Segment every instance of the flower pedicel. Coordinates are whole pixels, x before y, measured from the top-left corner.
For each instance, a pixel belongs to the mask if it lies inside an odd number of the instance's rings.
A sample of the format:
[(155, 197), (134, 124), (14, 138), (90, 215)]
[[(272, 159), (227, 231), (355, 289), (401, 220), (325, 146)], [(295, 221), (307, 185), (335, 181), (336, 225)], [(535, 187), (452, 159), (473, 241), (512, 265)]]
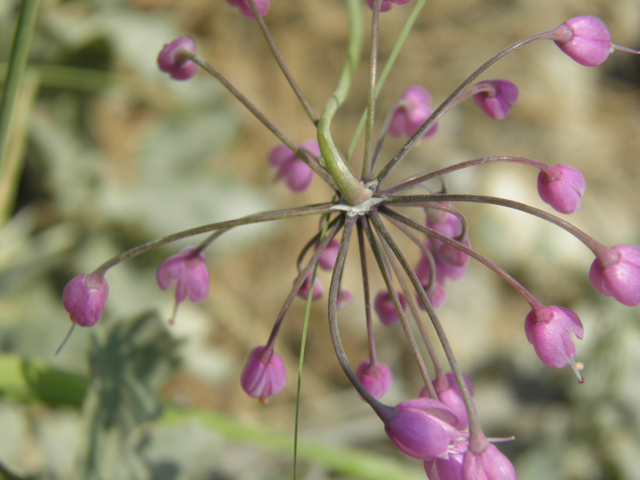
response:
[[(576, 211), (585, 192), (585, 180), (576, 168), (564, 165), (553, 166), (524, 157), (498, 156), (469, 160), (439, 170), (422, 172), (387, 186), (386, 178), (419, 140), (434, 134), (439, 119), (457, 104), (471, 97), (490, 119), (503, 120), (517, 104), (518, 88), (505, 79), (474, 81), (493, 64), (518, 49), (537, 40), (553, 40), (562, 52), (583, 66), (599, 66), (615, 50), (639, 53), (612, 43), (604, 22), (591, 16), (571, 18), (556, 28), (517, 41), (486, 61), (434, 110), (430, 93), (422, 86), (412, 86), (389, 110), (376, 146), (373, 141), (378, 26), (381, 13), (406, 4), (412, 0), (365, 0), (371, 11), (370, 70), (362, 173), (357, 179), (332, 139), (329, 125), (348, 93), (362, 43), (362, 32), (356, 28), (350, 29), (349, 52), (335, 90), (318, 118), (282, 61), (263, 17), (269, 8), (269, 0), (226, 0), (257, 22), (274, 56), (317, 132), (317, 143), (298, 144), (291, 140), (213, 67), (196, 54), (194, 41), (184, 36), (164, 46), (158, 58), (158, 66), (176, 80), (190, 79), (198, 66), (218, 80), (282, 142), (268, 159), (293, 191), (302, 191), (315, 175), (333, 190), (335, 198), (325, 203), (267, 212), (190, 229), (141, 245), (111, 259), (92, 272), (72, 279), (63, 292), (63, 303), (74, 325), (93, 326), (103, 313), (108, 292), (104, 274), (120, 262), (168, 243), (205, 233), (210, 234), (200, 244), (165, 261), (158, 269), (158, 283), (163, 290), (176, 282), (176, 305), (187, 297), (194, 302), (202, 301), (208, 290), (208, 275), (202, 254), (208, 245), (229, 229), (249, 224), (314, 215), (321, 216), (320, 231), (304, 246), (298, 262), (298, 273), (265, 345), (252, 350), (241, 376), (241, 385), (247, 394), (264, 401), (284, 388), (286, 380), (284, 365), (273, 349), (286, 312), (296, 295), (321, 297), (319, 278), (311, 285), (315, 264), (333, 270), (328, 291), (328, 310), (330, 334), (339, 363), (356, 390), (380, 418), (391, 441), (406, 454), (424, 461), (425, 471), (432, 480), (512, 480), (517, 477), (510, 461), (485, 437), (472, 400), (471, 384), (459, 367), (435, 309), (446, 300), (445, 281), (463, 277), (470, 258), (493, 270), (520, 294), (532, 309), (524, 321), (526, 337), (543, 363), (557, 369), (569, 362), (582, 382), (574, 360), (577, 351), (570, 334), (581, 340), (584, 331), (578, 315), (565, 307), (543, 305), (507, 272), (472, 249), (466, 218), (454, 205), (472, 202), (508, 207), (547, 220), (574, 235), (596, 256), (588, 276), (597, 291), (631, 307), (640, 304), (640, 247), (625, 245), (608, 248), (561, 218), (528, 205), (496, 197), (451, 193), (446, 190), (412, 195), (404, 192), (455, 171), (491, 162), (519, 163), (539, 170), (537, 185), (540, 198), (564, 215)], [(366, 249), (372, 252), (386, 288), (376, 296), (375, 308), (382, 321), (404, 331), (425, 384), (421, 396), (389, 407), (378, 400), (390, 387), (391, 371), (376, 359)], [(370, 359), (354, 372), (345, 354), (338, 329), (337, 313), (354, 299), (341, 285), (344, 263), (354, 232), (357, 237), (362, 273)], [(382, 142), (387, 134), (409, 137), (403, 147), (378, 170)], [(389, 225), (413, 242), (422, 259), (414, 269), (386, 226)], [(420, 308), (426, 311), (452, 371), (446, 374), (421, 318)], [(437, 375), (432, 382), (407, 317), (414, 319)], [(396, 207), (415, 207), (427, 215), (421, 224), (396, 211)], [(362, 15), (364, 1), (346, 0), (351, 21)]]

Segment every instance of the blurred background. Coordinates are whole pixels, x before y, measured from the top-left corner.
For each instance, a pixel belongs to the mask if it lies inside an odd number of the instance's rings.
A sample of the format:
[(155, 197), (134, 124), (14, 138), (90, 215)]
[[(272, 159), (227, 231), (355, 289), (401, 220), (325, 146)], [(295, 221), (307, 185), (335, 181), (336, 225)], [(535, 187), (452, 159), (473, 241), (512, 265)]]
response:
[[(59, 299), (66, 282), (128, 248), (180, 230), (266, 210), (328, 201), (331, 191), (317, 178), (307, 192), (294, 194), (279, 182), (265, 158), (278, 141), (212, 79), (201, 73), (187, 82), (174, 82), (157, 70), (155, 59), (162, 45), (183, 34), (194, 37), (199, 51), (296, 143), (314, 137), (314, 130), (270, 55), (257, 25), (222, 0), (42, 0), (29, 66), (17, 104), (19, 119), (11, 158), (16, 170), (3, 206), (0, 245), (0, 477), (27, 479), (278, 479), (291, 477), (297, 365), (305, 301), (295, 300), (276, 346), (290, 373), (287, 387), (266, 406), (244, 395), (238, 377), (251, 348), (264, 342), (294, 279), (297, 253), (318, 228), (315, 217), (240, 228), (226, 234), (205, 252), (212, 281), (209, 297), (202, 305), (181, 304), (174, 327), (166, 325), (173, 306), (173, 291), (161, 292), (154, 281), (157, 265), (192, 242), (172, 244), (119, 265), (107, 274), (110, 292), (104, 317), (93, 329), (78, 328), (60, 355), (53, 355), (71, 325)], [(500, 278), (473, 262), (466, 277), (447, 286), (448, 303), (439, 310), (461, 366), (474, 383), (478, 412), (487, 436), (516, 436), (516, 441), (499, 446), (515, 465), (520, 479), (638, 480), (640, 459), (640, 311), (598, 295), (587, 280), (592, 253), (565, 232), (538, 219), (493, 206), (465, 205), (472, 246), (510, 272), (544, 304), (573, 308), (585, 325), (585, 339), (576, 343), (586, 382), (580, 386), (568, 367), (557, 371), (542, 365), (524, 336), (523, 322), (529, 308)], [(502, 60), (481, 78), (505, 78), (519, 85), (520, 97), (510, 116), (499, 123), (486, 118), (472, 101), (461, 104), (440, 121), (438, 134), (419, 143), (394, 173), (395, 179), (487, 155), (512, 155), (574, 166), (583, 172), (588, 186), (580, 208), (569, 220), (607, 245), (640, 244), (640, 64), (636, 56), (616, 52), (599, 68), (580, 67), (550, 42), (538, 42)], [(553, 28), (574, 15), (595, 15), (606, 21), (615, 43), (640, 48), (640, 3), (636, 0), (428, 0), (378, 100), (377, 122), (410, 84), (424, 85), (438, 104), (483, 61), (518, 38)], [(312, 305), (300, 407), (299, 478), (425, 479), (421, 463), (400, 454), (389, 442), (377, 417), (358, 397), (340, 369), (328, 338), (326, 298)], [(318, 115), (332, 90), (344, 57), (348, 25), (342, 0), (273, 1), (266, 20), (290, 70)], [(549, 210), (536, 195), (536, 171), (523, 166), (494, 164), (457, 173), (448, 178), (449, 191), (502, 196)], [(390, 329), (376, 322), (378, 356), (394, 371), (393, 389), (382, 399), (389, 405), (417, 396), (421, 380), (398, 326)], [(354, 366), (367, 357), (359, 265), (354, 256), (348, 260), (343, 283), (357, 299), (340, 317), (342, 338)], [(366, 65), (360, 66), (349, 99), (337, 115), (332, 129), (337, 146), (347, 149), (366, 100)], [(414, 3), (380, 16), (380, 61), (385, 63)], [(0, 1), (0, 70), (5, 68), (16, 23), (19, 1)], [(403, 142), (388, 138), (382, 158), (390, 158)], [(408, 245), (407, 255), (416, 262), (419, 253)], [(374, 290), (382, 287), (381, 277), (373, 276)], [(359, 172), (361, 144), (353, 160)], [(319, 274), (327, 288), (330, 276)]]

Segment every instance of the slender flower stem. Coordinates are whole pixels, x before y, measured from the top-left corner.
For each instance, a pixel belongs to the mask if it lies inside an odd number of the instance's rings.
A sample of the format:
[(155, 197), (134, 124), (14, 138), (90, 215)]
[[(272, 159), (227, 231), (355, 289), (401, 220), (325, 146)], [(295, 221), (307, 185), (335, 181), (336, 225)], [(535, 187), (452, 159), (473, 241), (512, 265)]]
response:
[(387, 418), (393, 409), (383, 404), (372, 396), (360, 382), (352, 369), (350, 365), (342, 344), (338, 328), (336, 303), (340, 285), (340, 279), (344, 265), (350, 240), (357, 217), (353, 216), (349, 216), (346, 221), (335, 266), (332, 275), (329, 292), (328, 314), (330, 334), (337, 358), (345, 374), (354, 387), (358, 392), (372, 408), (377, 415), (382, 418)]
[(103, 276), (108, 269), (122, 262), (141, 254), (172, 242), (200, 234), (222, 229), (227, 230), (233, 227), (266, 222), (290, 218), (321, 214), (330, 212), (334, 204), (328, 203), (301, 207), (265, 212), (236, 219), (205, 225), (175, 233), (147, 243), (140, 245), (118, 255), (99, 266), (94, 272), (97, 275)]
[(428, 227), (422, 225), (386, 207), (381, 207), (381, 213), (391, 218), (394, 218), (408, 226), (424, 233), (463, 252), (472, 257), (492, 270), (500, 276), (512, 286), (530, 305), (534, 309), (543, 307), (538, 300), (508, 273), (485, 257), (461, 243)]
[(426, 246), (424, 240), (419, 239), (407, 226), (395, 219), (390, 217), (386, 217), (393, 223), (395, 227), (402, 231), (406, 236), (416, 244), (429, 263), (430, 272), (429, 275), (429, 283), (423, 287), (428, 291), (436, 282), (436, 269), (435, 260), (431, 251)]
[(330, 124), (337, 110), (346, 98), (361, 54), (363, 41), (363, 30), (361, 14), (361, 3), (357, 0), (346, 0), (349, 20), (349, 37), (347, 49), (347, 55), (338, 79), (337, 85), (332, 96), (328, 100), (318, 122), (318, 143), (328, 170), (331, 176), (337, 185), (340, 193), (349, 205), (359, 205), (367, 201), (371, 196), (372, 192), (356, 179), (341, 157), (331, 137)]
[(365, 232), (375, 257), (389, 293), (399, 316), (402, 327), (421, 374), (424, 382), (427, 387), (432, 384), (425, 364), (414, 337), (403, 309), (401, 305), (392, 279), (387, 260), (380, 247), (368, 223), (364, 223)]
[(190, 257), (195, 257), (197, 256), (214, 241), (231, 228), (227, 228), (225, 229), (221, 229), (216, 231), (209, 236), (196, 247), (191, 253)]
[[(296, 264), (298, 272), (301, 272), (303, 268), (302, 266), (304, 259), (304, 257), (312, 246), (317, 245), (321, 238), (324, 234), (324, 220), (326, 220), (328, 216), (322, 216), (323, 223), (320, 227), (322, 229), (310, 239), (305, 245), (302, 249), (297, 259)], [(337, 216), (328, 224), (327, 228), (331, 228), (339, 221), (341, 216)]]
[[(302, 285), (311, 271), (315, 266), (319, 258), (327, 246), (337, 233), (343, 227), (344, 216), (340, 216), (340, 221), (336, 223), (332, 229), (320, 244), (318, 248), (310, 260), (300, 273), (294, 282), (291, 290), (279, 314), (274, 323), (268, 340), (266, 346), (273, 348), (284, 317), (295, 297), (298, 293)], [(313, 282), (311, 284), (310, 295), (313, 293)], [(312, 282), (315, 280), (315, 269), (313, 274)]]
[(525, 164), (537, 168), (542, 171), (549, 173), (551, 168), (548, 164), (524, 157), (510, 156), (490, 156), (462, 162), (446, 168), (426, 173), (413, 176), (403, 180), (384, 189), (380, 190), (379, 194), (386, 195), (394, 194), (410, 188), (437, 177), (441, 177), (452, 172), (466, 168), (483, 164), (497, 162), (508, 162)]
[[(434, 358), (435, 352), (422, 323), (417, 307), (405, 280), (403, 272), (388, 244), (383, 238), (381, 242), (388, 260), (394, 271), (396, 277), (401, 287), (402, 292), (406, 299), (415, 322), (417, 324), (423, 339), (428, 346), (428, 352), (431, 358)], [(432, 381), (428, 375), (426, 385), (430, 398), (437, 399), (437, 395)]]
[(216, 69), (198, 55), (194, 53), (182, 50), (181, 55), (195, 63), (215, 78), (237, 99), (264, 125), (284, 144), (290, 149), (333, 189), (337, 191), (337, 187), (330, 174), (319, 165), (311, 161), (306, 153), (296, 145), (279, 129), (251, 102)]
[(394, 115), (395, 111), (404, 101), (402, 100), (393, 104), (387, 113), (385, 117), (384, 121), (380, 130), (378, 141), (372, 158), (370, 170), (370, 177), (374, 173), (379, 159), (384, 140), (388, 131), (389, 126)]
[(419, 204), (421, 205), (432, 202), (439, 202), (443, 201), (491, 204), (519, 210), (547, 221), (554, 224), (568, 232), (574, 236), (588, 248), (598, 257), (606, 254), (609, 249), (598, 242), (587, 234), (570, 223), (554, 215), (522, 203), (497, 197), (477, 195), (453, 194), (433, 194), (435, 195), (401, 196), (388, 196), (381, 203), (388, 206), (407, 206)]
[(0, 172), (2, 171), (8, 146), (11, 130), (15, 104), (27, 63), (38, 11), (41, 0), (22, 0), (15, 33), (11, 49), (6, 80), (4, 86), (0, 111)]
[(478, 443), (485, 437), (475, 411), (472, 400), (461, 370), (456, 360), (441, 323), (430, 301), (411, 266), (380, 219), (378, 212), (374, 212), (371, 216), (373, 222), (381, 236), (385, 239), (403, 267), (425, 307), (448, 360), (462, 396), (469, 418), (470, 442)]
[(373, 329), (373, 325), (371, 309), (370, 293), (368, 271), (366, 259), (366, 252), (363, 233), (363, 222), (365, 221), (364, 217), (360, 217), (357, 226), (358, 242), (361, 262), (361, 266), (363, 282), (363, 290), (365, 306), (365, 315), (369, 347), (370, 357), (370, 367), (375, 366), (377, 362)]
[(553, 30), (533, 35), (525, 38), (508, 46), (484, 63), (461, 84), (457, 87), (451, 95), (442, 103), (438, 107), (409, 140), (403, 146), (397, 154), (393, 157), (376, 178), (378, 184), (381, 184), (388, 175), (406, 155), (413, 146), (421, 139), (423, 135), (434, 123), (438, 121), (447, 110), (450, 105), (455, 102), (457, 98), (477, 77), (502, 58), (525, 45), (541, 39), (550, 39), (555, 37)]
[[(375, 97), (377, 98), (398, 56), (401, 49), (425, 3), (427, 0), (418, 0), (412, 12), (406, 22), (383, 69), (376, 86)], [(347, 153), (347, 161), (351, 158), (355, 149), (358, 140), (366, 121), (367, 112), (365, 111), (362, 115), (359, 123), (357, 127)]]
[(299, 88), (285, 64), (273, 39), (264, 19), (256, 7), (255, 0), (248, 0), (251, 9), (258, 23), (270, 50), (280, 68), (311, 121), (312, 121), (314, 125), (317, 125), (318, 120), (311, 107)]
[(372, 12), (371, 40), (370, 45), (370, 62), (369, 83), (367, 103), (367, 118), (365, 134), (365, 143), (363, 165), (361, 178), (364, 183), (368, 182), (371, 177), (371, 155), (373, 131), (373, 123), (375, 112), (375, 96), (376, 74), (378, 47), (378, 35), (379, 19), (381, 0), (374, 0)]

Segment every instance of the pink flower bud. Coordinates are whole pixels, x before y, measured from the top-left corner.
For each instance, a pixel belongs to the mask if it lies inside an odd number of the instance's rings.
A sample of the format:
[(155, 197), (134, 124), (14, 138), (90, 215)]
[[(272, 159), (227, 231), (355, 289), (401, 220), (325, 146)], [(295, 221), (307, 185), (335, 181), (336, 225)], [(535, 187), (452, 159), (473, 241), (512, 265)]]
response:
[[(428, 298), (433, 308), (436, 309), (440, 308), (446, 303), (447, 297), (446, 292), (440, 283), (436, 282), (437, 283), (430, 288), (426, 290), (426, 283), (423, 287)], [(418, 306), (421, 310), (426, 311), (426, 308), (419, 295), (416, 292), (416, 302)]]
[(388, 367), (383, 363), (377, 362), (370, 368), (370, 361), (364, 361), (359, 366), (356, 372), (357, 377), (364, 387), (374, 398), (379, 399), (388, 392), (392, 381), (392, 375)]
[[(394, 325), (395, 323), (399, 322), (400, 318), (399, 314), (394, 305), (391, 295), (388, 290), (381, 290), (376, 296), (374, 303), (374, 309), (382, 323), (388, 326)], [(403, 294), (397, 293), (400, 305), (405, 312), (408, 304)]]
[(182, 36), (170, 43), (164, 45), (158, 56), (157, 61), (160, 70), (170, 74), (171, 78), (178, 80), (185, 80), (194, 76), (197, 71), (198, 65), (192, 61), (184, 57), (181, 53), (186, 52), (196, 53), (195, 44), (192, 38), (186, 36)]
[[(417, 131), (434, 111), (427, 105), (433, 100), (427, 90), (420, 86), (412, 86), (405, 91), (401, 98), (401, 105), (396, 109), (390, 122), (388, 131), (392, 136), (397, 137), (404, 135), (411, 138)], [(422, 137), (427, 137), (433, 135), (437, 129), (437, 124), (434, 124)]]
[[(308, 299), (311, 288), (311, 281), (312, 273), (310, 273), (305, 280), (298, 291), (297, 295), (305, 300)], [(316, 274), (314, 283), (314, 287), (312, 297), (312, 301), (315, 301), (321, 299), (324, 293), (324, 289), (320, 279)]]
[(584, 330), (579, 317), (572, 311), (566, 308), (554, 306), (531, 310), (525, 320), (525, 331), (527, 339), (534, 347), (536, 354), (545, 365), (555, 368), (561, 368), (567, 363), (568, 359), (576, 356), (576, 348), (569, 334), (571, 332), (579, 339), (583, 338)]
[(268, 349), (264, 346), (259, 346), (252, 350), (241, 374), (241, 384), (242, 388), (250, 397), (260, 399), (261, 403), (266, 403), (269, 397), (277, 394), (284, 388), (287, 378), (284, 364), (280, 356), (275, 353), (272, 349)]
[(506, 80), (492, 80), (490, 81), (482, 82), (482, 85), (487, 85), (489, 89), (473, 95), (474, 100), (487, 116), (495, 120), (501, 120), (506, 117), (517, 100), (519, 92), (516, 85)]
[(493, 445), (488, 443), (486, 447), (478, 454), (468, 449), (464, 456), (461, 480), (516, 480), (517, 476), (514, 468), (510, 461)]
[(337, 240), (333, 239), (329, 243), (325, 249), (320, 256), (318, 263), (319, 267), (327, 271), (332, 271), (335, 265), (337, 258), (340, 244)]
[[(240, 9), (241, 13), (248, 18), (255, 19), (253, 12), (249, 4), (248, 0), (226, 0), (229, 4)], [(256, 7), (261, 16), (264, 17), (268, 11), (270, 6), (270, 0), (255, 0)]]
[[(289, 148), (285, 145), (279, 145), (272, 150), (269, 156), (269, 162), (273, 167), (277, 168), (277, 180), (284, 179), (291, 190), (295, 192), (300, 192), (306, 190), (312, 182), (314, 173), (312, 169), (303, 161)], [(319, 147), (316, 141), (304, 141), (299, 145), (301, 149), (309, 151), (319, 157), (320, 153)]]
[(194, 256), (193, 253), (195, 249), (192, 247), (187, 247), (178, 254), (171, 257), (164, 261), (158, 268), (156, 275), (158, 285), (162, 290), (166, 290), (176, 282), (175, 298), (177, 303), (180, 303), (188, 297), (191, 302), (195, 304), (200, 303), (206, 298), (209, 288), (209, 276), (205, 262), (204, 256), (201, 252)]
[(435, 460), (428, 460), (424, 461), (425, 472), (430, 480), (462, 480), (462, 471), (464, 456), (468, 448), (468, 441), (461, 441), (453, 444), (449, 449), (449, 454), (447, 459), (439, 458)]
[(590, 268), (589, 277), (592, 284), (597, 291), (606, 296), (611, 296), (622, 304), (629, 306), (635, 306), (640, 305), (640, 247), (629, 245), (618, 245), (608, 250), (607, 255), (595, 259)]
[[(428, 203), (427, 205), (423, 206), (428, 219), (433, 223), (442, 223), (446, 221), (449, 215), (449, 212), (435, 208), (430, 207)], [(439, 204), (444, 206), (451, 207), (451, 202), (436, 202)]]
[[(470, 258), (468, 254), (463, 252), (455, 247), (445, 243), (441, 242), (437, 249), (437, 255), (439, 260), (452, 266), (457, 267), (465, 267), (468, 263)], [(463, 239), (458, 241), (470, 249), (470, 241), (467, 236)]]
[(580, 16), (568, 20), (554, 30), (555, 38), (555, 42), (563, 52), (580, 64), (586, 66), (596, 66), (602, 64), (607, 58), (611, 52), (612, 47), (610, 34), (606, 26), (600, 19), (590, 16)]
[(569, 214), (578, 210), (580, 206), (580, 201), (585, 191), (585, 180), (581, 173), (576, 169), (572, 167), (564, 165), (558, 165), (554, 166), (550, 166), (550, 172), (540, 171), (537, 182), (538, 193), (542, 200), (550, 205), (557, 211), (561, 213)]
[[(458, 419), (458, 423), (454, 425), (458, 430), (464, 430), (469, 428), (468, 416), (462, 396), (453, 373), (446, 373), (442, 380), (435, 381), (434, 385), (438, 399), (451, 409)], [(467, 388), (472, 396), (474, 392), (473, 386), (469, 378), (465, 374), (464, 378)], [(429, 397), (429, 392), (425, 386), (421, 391), (419, 397)]]
[(385, 421), (385, 431), (393, 443), (404, 453), (414, 458), (425, 460), (434, 460), (438, 458), (447, 458), (450, 446), (456, 441), (464, 437), (454, 426), (458, 421), (454, 413), (440, 401), (427, 398), (417, 398), (397, 404), (394, 412)]
[(107, 297), (109, 292), (108, 284), (101, 275), (93, 274), (82, 274), (73, 278), (65, 287), (62, 296), (62, 300), (65, 310), (69, 313), (71, 321), (80, 326), (88, 327), (94, 325), (100, 319), (103, 314)]
[(348, 307), (354, 302), (354, 298), (352, 294), (348, 290), (341, 288), (338, 293), (336, 301), (336, 308), (338, 311)]

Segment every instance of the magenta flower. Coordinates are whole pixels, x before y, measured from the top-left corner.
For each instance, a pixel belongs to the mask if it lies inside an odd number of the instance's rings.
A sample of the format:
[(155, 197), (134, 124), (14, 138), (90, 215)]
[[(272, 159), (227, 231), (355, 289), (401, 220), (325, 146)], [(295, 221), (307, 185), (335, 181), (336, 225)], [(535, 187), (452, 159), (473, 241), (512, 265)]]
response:
[[(380, 12), (386, 12), (392, 9), (393, 4), (402, 5), (407, 4), (413, 0), (382, 0), (380, 8)], [(374, 0), (365, 0), (370, 9), (373, 9)]]
[(339, 248), (339, 242), (333, 238), (329, 243), (325, 249), (320, 256), (318, 263), (319, 267), (324, 270), (329, 271), (333, 270), (334, 266), (336, 262)]
[[(414, 135), (417, 131), (433, 112), (429, 105), (432, 100), (431, 96), (427, 90), (421, 86), (412, 86), (405, 91), (401, 98), (400, 105), (395, 111), (389, 125), (389, 134), (395, 137), (399, 137), (403, 135), (410, 137)], [(437, 124), (434, 124), (422, 137), (427, 137), (433, 135), (437, 129)]]
[(607, 255), (595, 259), (590, 268), (589, 279), (596, 290), (606, 296), (611, 296), (622, 304), (629, 306), (635, 306), (640, 305), (640, 248), (632, 245), (619, 245), (607, 250)]
[(490, 89), (473, 95), (474, 100), (487, 116), (495, 120), (502, 120), (509, 114), (511, 109), (517, 100), (519, 93), (517, 86), (511, 82), (504, 80), (491, 80), (491, 81), (482, 82), (481, 86), (487, 85)]
[(388, 392), (392, 381), (392, 375), (388, 367), (384, 363), (376, 362), (372, 367), (370, 361), (363, 361), (359, 366), (356, 372), (357, 377), (364, 387), (374, 398), (379, 399)]
[[(251, 19), (255, 19), (253, 12), (249, 4), (248, 0), (227, 0), (227, 3), (233, 6), (238, 8), (244, 16)], [(255, 4), (260, 16), (264, 17), (268, 11), (270, 6), (270, 0), (255, 0)]]
[[(436, 309), (440, 308), (446, 303), (447, 297), (446, 292), (440, 283), (436, 282), (432, 287), (427, 289), (427, 283), (423, 284), (423, 288), (425, 288), (425, 292), (433, 308)], [(416, 302), (419, 308), (426, 311), (426, 307), (422, 301), (419, 294), (416, 292)]]
[(581, 198), (584, 194), (586, 185), (584, 178), (578, 170), (572, 167), (564, 165), (557, 165), (555, 166), (550, 166), (550, 172), (540, 171), (537, 182), (538, 193), (542, 200), (550, 205), (558, 212), (568, 214), (575, 212), (579, 209)]
[(579, 339), (583, 338), (584, 330), (579, 317), (572, 311), (566, 308), (554, 306), (531, 309), (525, 320), (525, 331), (527, 339), (534, 347), (536, 353), (543, 363), (554, 368), (562, 368), (568, 360), (576, 356), (576, 348), (569, 334), (571, 332)]
[(338, 311), (348, 307), (354, 302), (354, 298), (352, 294), (348, 290), (341, 288), (338, 293), (336, 301), (336, 308)]
[[(312, 273), (309, 274), (301, 286), (297, 294), (297, 295), (305, 300), (308, 299), (311, 288), (311, 281)], [(324, 289), (320, 279), (316, 274), (314, 282), (314, 287), (312, 297), (312, 301), (318, 300), (322, 297), (324, 293)]]
[(198, 65), (181, 54), (185, 52), (195, 53), (196, 49), (193, 39), (187, 36), (182, 36), (168, 44), (164, 45), (157, 58), (158, 67), (162, 71), (170, 74), (171, 78), (178, 80), (184, 80), (189, 79), (195, 75), (197, 71)]
[[(282, 144), (274, 148), (271, 152), (268, 159), (269, 163), (277, 169), (277, 180), (284, 179), (288, 187), (295, 192), (301, 192), (307, 189), (310, 185), (313, 179), (314, 174), (313, 170), (288, 147)], [(312, 153), (318, 158), (320, 155), (319, 147), (316, 141), (309, 140), (300, 143), (299, 147)]]
[(70, 316), (71, 321), (80, 326), (86, 327), (94, 325), (100, 319), (103, 314), (107, 297), (109, 292), (108, 284), (102, 276), (93, 273), (91, 274), (82, 274), (73, 278), (65, 287), (62, 296), (63, 306)]
[(461, 441), (453, 444), (449, 449), (448, 459), (439, 458), (434, 460), (425, 460), (424, 463), (425, 472), (430, 480), (461, 480), (464, 456), (468, 448), (468, 441)]
[[(464, 430), (469, 427), (468, 416), (462, 396), (454, 376), (452, 373), (447, 373), (442, 380), (435, 380), (434, 385), (438, 399), (450, 408), (458, 418), (458, 423), (454, 426), (459, 430)], [(464, 378), (467, 388), (472, 396), (474, 392), (473, 385), (468, 377), (464, 374)], [(420, 393), (419, 397), (429, 397), (429, 392), (425, 386)]]
[[(374, 308), (381, 322), (386, 325), (389, 326), (396, 324), (400, 319), (399, 313), (396, 309), (391, 296), (388, 290), (381, 290), (376, 296), (374, 302)], [(407, 302), (403, 294), (398, 292), (397, 294), (400, 305), (405, 312), (407, 307)]]
[(176, 282), (176, 288), (175, 295), (176, 303), (180, 303), (188, 297), (191, 302), (195, 304), (202, 302), (207, 296), (209, 288), (209, 276), (205, 262), (204, 256), (201, 252), (196, 255), (192, 255), (195, 250), (193, 247), (187, 247), (178, 254), (171, 257), (164, 261), (158, 268), (156, 276), (158, 285), (162, 290), (166, 290)]
[(517, 476), (514, 468), (510, 461), (493, 445), (489, 443), (481, 452), (476, 453), (468, 449), (464, 456), (461, 480), (516, 480)]
[(580, 16), (568, 20), (554, 30), (556, 36), (554, 40), (561, 50), (578, 63), (585, 66), (596, 66), (602, 64), (608, 57), (611, 52), (612, 47), (610, 34), (606, 26), (600, 19), (590, 16)]
[(439, 458), (447, 458), (449, 448), (456, 441), (465, 436), (454, 427), (458, 420), (454, 413), (440, 401), (428, 398), (416, 398), (399, 404), (385, 421), (385, 431), (393, 443), (404, 453), (414, 458), (425, 460), (433, 460)]
[(269, 397), (277, 394), (284, 388), (287, 379), (285, 367), (281, 357), (274, 352), (272, 348), (267, 349), (265, 346), (258, 346), (252, 350), (241, 374), (241, 384), (242, 388), (250, 397), (259, 399), (262, 403), (266, 403)]

